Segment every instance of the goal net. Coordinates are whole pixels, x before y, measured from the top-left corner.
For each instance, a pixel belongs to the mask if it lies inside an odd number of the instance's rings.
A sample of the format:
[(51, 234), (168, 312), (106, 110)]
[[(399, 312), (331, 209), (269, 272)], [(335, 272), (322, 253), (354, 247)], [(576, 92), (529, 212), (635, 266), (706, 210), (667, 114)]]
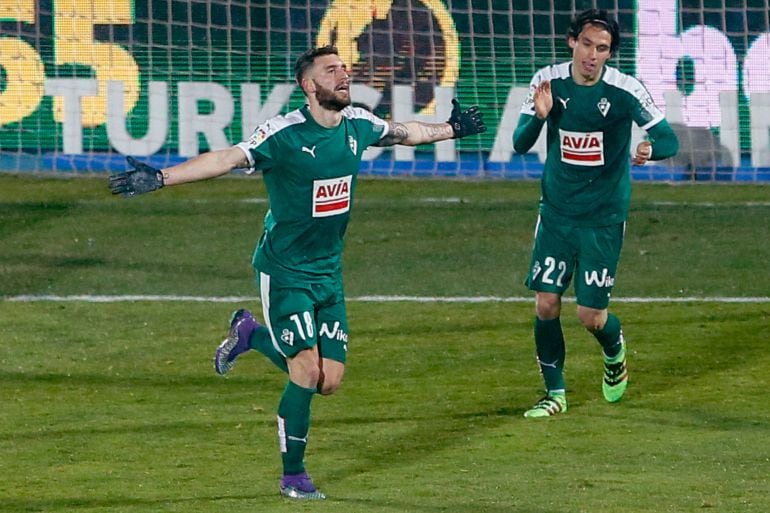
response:
[[(125, 168), (124, 156), (130, 154), (158, 166), (167, 166), (206, 151), (223, 148), (243, 140), (265, 119), (301, 107), (304, 99), (291, 74), (295, 58), (310, 46), (336, 44), (353, 77), (353, 100), (389, 120), (446, 121), (455, 95), (464, 106), (480, 105), (489, 130), (480, 136), (422, 147), (371, 148), (366, 153), (361, 172), (366, 175), (529, 179), (541, 176), (545, 149), (543, 136), (528, 155), (514, 154), (511, 139), (532, 74), (542, 66), (571, 59), (565, 36), (572, 15), (588, 7), (605, 8), (619, 20), (622, 46), (609, 63), (643, 81), (679, 135), (682, 150), (673, 160), (631, 169), (635, 180), (770, 181), (770, 0), (715, 1), (685, 0), (582, 1), (356, 0), (0, 0), (0, 5), (0, 170), (20, 172), (57, 171), (87, 173)], [(634, 142), (645, 135), (636, 129)]]

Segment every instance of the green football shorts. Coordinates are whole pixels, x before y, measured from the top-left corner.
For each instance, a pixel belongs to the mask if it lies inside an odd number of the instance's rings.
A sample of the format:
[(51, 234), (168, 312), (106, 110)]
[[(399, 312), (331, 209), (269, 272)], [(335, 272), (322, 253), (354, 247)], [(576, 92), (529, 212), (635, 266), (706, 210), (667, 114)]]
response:
[(537, 223), (529, 273), (525, 283), (531, 291), (550, 292), (563, 295), (575, 276), (575, 294), (578, 305), (598, 309), (607, 308), (612, 290), (625, 232), (625, 223), (619, 223), (607, 226), (595, 227), (570, 226), (546, 221), (540, 216)]
[(302, 286), (283, 286), (266, 273), (259, 273), (259, 285), (263, 310), (263, 315), (276, 350), (286, 357), (292, 357), (302, 350), (311, 348), (317, 344), (320, 356), (343, 363), (346, 362), (348, 336), (348, 325), (343, 288), (341, 280), (333, 280), (317, 284), (309, 283)]

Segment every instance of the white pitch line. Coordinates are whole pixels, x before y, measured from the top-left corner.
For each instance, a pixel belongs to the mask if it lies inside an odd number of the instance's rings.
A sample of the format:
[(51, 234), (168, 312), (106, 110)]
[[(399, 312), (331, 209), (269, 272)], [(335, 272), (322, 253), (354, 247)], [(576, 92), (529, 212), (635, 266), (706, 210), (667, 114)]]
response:
[[(259, 298), (255, 296), (197, 296), (175, 295), (19, 295), (0, 298), (0, 300), (8, 302), (76, 302), (107, 303), (144, 301), (153, 302), (194, 302), (235, 303), (258, 302)], [(424, 303), (489, 303), (493, 302), (510, 303), (526, 303), (534, 301), (533, 297), (467, 296), (433, 296), (365, 295), (346, 298), (347, 302), (401, 302)], [(713, 296), (697, 297), (618, 297), (612, 298), (612, 302), (622, 303), (770, 303), (770, 297), (727, 297)], [(574, 297), (568, 297), (563, 300), (570, 303), (575, 301)]]
[(770, 207), (770, 202), (762, 201), (732, 202), (687, 202), (665, 201), (655, 201), (651, 203), (655, 206), (693, 207), (712, 208), (739, 207)]
[(155, 302), (201, 302), (234, 303), (258, 301), (259, 297), (219, 296), (209, 296), (159, 295), (144, 295), (139, 294), (135, 295), (23, 295), (7, 297), (3, 300), (10, 302), (78, 302), (105, 303), (128, 302), (142, 301)]
[[(507, 303), (534, 302), (534, 297), (500, 297), (496, 296), (440, 297), (406, 296), (361, 296), (348, 299), (346, 301), (369, 302), (399, 302), (397, 301), (424, 303), (436, 302), (457, 303), (474, 303), (503, 302)], [(770, 297), (615, 297), (610, 301), (622, 303), (665, 303), (669, 302), (676, 303), (699, 302), (736, 303), (765, 303), (770, 302)], [(575, 302), (575, 297), (564, 297), (563, 302)]]
[[(397, 203), (431, 205), (464, 204), (478, 204), (485, 205), (510, 203), (509, 199), (501, 198), (453, 197), (454, 196), (440, 197), (388, 198), (372, 198), (360, 195), (356, 199), (356, 203), (371, 206), (392, 205)], [(635, 200), (634, 205), (639, 207), (650, 204), (656, 207), (685, 207), (710, 209), (731, 207), (764, 208), (770, 207), (769, 201), (721, 202), (697, 202), (659, 201), (642, 202), (641, 200)], [(164, 198), (164, 202), (203, 204), (217, 204), (230, 202), (229, 200), (208, 198)], [(237, 200), (243, 204), (269, 204), (267, 197), (250, 197)], [(98, 205), (104, 203), (104, 200), (81, 199), (77, 203), (85, 205)]]

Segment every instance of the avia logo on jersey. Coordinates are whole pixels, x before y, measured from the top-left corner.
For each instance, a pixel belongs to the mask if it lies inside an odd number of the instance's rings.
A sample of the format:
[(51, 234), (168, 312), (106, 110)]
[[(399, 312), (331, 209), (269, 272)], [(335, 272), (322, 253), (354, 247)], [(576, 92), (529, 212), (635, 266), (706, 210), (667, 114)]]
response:
[(596, 270), (592, 270), (589, 274), (588, 270), (584, 273), (584, 277), (586, 285), (590, 286), (594, 285), (601, 288), (608, 288), (614, 286), (614, 277), (610, 276), (607, 268), (603, 268), (601, 276), (599, 274)]
[(313, 217), (327, 217), (342, 214), (350, 210), (351, 192), (352, 175), (337, 178), (322, 180), (315, 180), (313, 184)]
[(581, 166), (599, 166), (604, 165), (603, 136), (603, 132), (574, 132), (559, 129), (561, 156), (561, 160), (566, 163)]

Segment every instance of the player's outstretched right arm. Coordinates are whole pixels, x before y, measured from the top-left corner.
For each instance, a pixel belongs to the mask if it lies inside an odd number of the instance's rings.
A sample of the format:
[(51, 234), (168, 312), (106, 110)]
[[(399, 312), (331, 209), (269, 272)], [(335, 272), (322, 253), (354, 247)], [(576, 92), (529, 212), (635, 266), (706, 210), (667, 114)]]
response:
[(109, 188), (113, 194), (120, 194), (125, 197), (130, 197), (160, 189), (165, 186), (163, 175), (160, 170), (140, 162), (129, 156), (127, 159), (128, 164), (134, 168), (130, 170), (111, 174), (109, 178)]
[(245, 154), (239, 147), (232, 147), (226, 149), (205, 153), (172, 167), (164, 169), (158, 169), (138, 161), (132, 157), (127, 157), (127, 162), (133, 168), (126, 171), (121, 171), (111, 174), (109, 178), (109, 188), (113, 194), (119, 194), (125, 197), (131, 197), (160, 189), (165, 186), (175, 185), (208, 179), (223, 175), (234, 169), (247, 167), (249, 163)]
[(524, 104), (517, 126), (513, 135), (513, 146), (516, 153), (522, 154), (528, 152), (534, 145), (538, 139), (547, 118), (553, 107), (553, 99), (550, 80), (540, 78), (542, 73), (538, 72), (530, 83), (530, 92)]

